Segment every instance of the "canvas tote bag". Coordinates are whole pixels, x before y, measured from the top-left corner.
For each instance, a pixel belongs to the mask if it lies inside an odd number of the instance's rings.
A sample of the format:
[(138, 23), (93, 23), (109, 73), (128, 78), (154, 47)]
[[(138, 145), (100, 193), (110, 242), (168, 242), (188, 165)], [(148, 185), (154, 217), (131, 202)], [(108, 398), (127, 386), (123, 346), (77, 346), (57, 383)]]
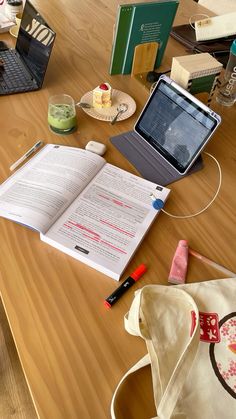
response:
[(114, 394), (111, 405), (111, 417), (115, 419), (115, 402), (118, 389), (129, 374), (146, 365), (151, 364), (154, 397), (157, 415), (158, 419), (236, 419), (236, 278), (227, 278), (219, 280), (173, 286), (149, 285), (137, 291), (129, 312), (125, 317), (125, 328), (130, 333), (141, 337), (145, 340), (148, 352), (121, 380)]

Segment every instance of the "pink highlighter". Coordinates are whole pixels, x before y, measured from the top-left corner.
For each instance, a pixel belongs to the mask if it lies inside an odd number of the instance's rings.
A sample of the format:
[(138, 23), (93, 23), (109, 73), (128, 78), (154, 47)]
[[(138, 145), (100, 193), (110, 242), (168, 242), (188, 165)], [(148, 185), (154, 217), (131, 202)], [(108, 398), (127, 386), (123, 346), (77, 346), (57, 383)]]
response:
[(188, 259), (188, 244), (187, 240), (180, 240), (179, 242), (173, 258), (169, 275), (168, 279), (168, 283), (169, 282), (173, 284), (181, 284), (185, 283), (186, 273), (187, 273)]

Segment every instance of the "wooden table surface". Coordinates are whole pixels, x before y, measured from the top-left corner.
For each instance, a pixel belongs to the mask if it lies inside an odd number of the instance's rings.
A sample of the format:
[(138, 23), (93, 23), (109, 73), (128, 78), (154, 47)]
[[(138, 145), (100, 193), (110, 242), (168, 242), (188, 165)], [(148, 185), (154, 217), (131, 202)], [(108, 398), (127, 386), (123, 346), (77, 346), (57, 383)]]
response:
[[(235, 248), (236, 164), (235, 108), (224, 108), (213, 101), (212, 108), (222, 116), (222, 123), (205, 150), (213, 154), (221, 164), (223, 175), (222, 187), (214, 204), (201, 215), (190, 219), (175, 219), (161, 213), (122, 276), (123, 280), (141, 263), (148, 264), (148, 273), (110, 311), (103, 307), (103, 299), (117, 287), (117, 282), (94, 270), (40, 241), (37, 233), (5, 219), (0, 219), (1, 250), (0, 255), (0, 292), (21, 362), (40, 419), (98, 419), (109, 418), (110, 403), (115, 387), (123, 375), (146, 351), (144, 341), (127, 334), (124, 329), (123, 318), (129, 308), (136, 288), (149, 284), (166, 284), (171, 261), (179, 239), (187, 239), (191, 247), (231, 270), (236, 272)], [(89, 140), (95, 139), (106, 144), (108, 148), (106, 155), (107, 161), (134, 173), (135, 169), (109, 142), (110, 137), (132, 129), (135, 122), (148, 96), (148, 92), (134, 79), (129, 76), (110, 76), (108, 72), (112, 41), (112, 34), (119, 0), (89, 0), (32, 0), (33, 5), (40, 10), (48, 22), (58, 32), (42, 91), (0, 97), (0, 183), (10, 175), (9, 166), (40, 138), (46, 143), (59, 143), (83, 148)], [(106, 80), (115, 88), (129, 93), (137, 102), (137, 111), (132, 117), (113, 126), (105, 122), (92, 119), (78, 108), (78, 131), (68, 136), (60, 137), (49, 131), (47, 124), (47, 106), (49, 96), (58, 93), (66, 93), (79, 100), (83, 94)], [(204, 156), (204, 170), (171, 185), (172, 192), (165, 207), (167, 211), (177, 214), (188, 214), (200, 210), (212, 197), (217, 187), (219, 178), (216, 165), (209, 157)], [(118, 398), (119, 413), (118, 418), (147, 418), (155, 415), (151, 392), (150, 370), (146, 369), (127, 381)], [(190, 256), (187, 282), (193, 282), (221, 278), (221, 273)], [(182, 0), (174, 24), (187, 23), (190, 15), (202, 10), (194, 1)], [(170, 38), (161, 69), (168, 70), (171, 64), (171, 57), (186, 54), (184, 47)], [(10, 35), (2, 34), (0, 38), (12, 42)]]

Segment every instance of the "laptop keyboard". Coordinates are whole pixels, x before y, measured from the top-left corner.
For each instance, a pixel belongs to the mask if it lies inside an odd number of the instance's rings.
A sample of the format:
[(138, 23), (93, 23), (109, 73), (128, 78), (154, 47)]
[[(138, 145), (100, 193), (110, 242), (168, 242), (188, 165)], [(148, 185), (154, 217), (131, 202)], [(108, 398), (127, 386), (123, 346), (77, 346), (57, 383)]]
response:
[(38, 89), (36, 84), (31, 77), (27, 72), (24, 66), (21, 62), (16, 53), (15, 50), (0, 51), (0, 57), (4, 62), (4, 68), (0, 70), (0, 94), (18, 93)]

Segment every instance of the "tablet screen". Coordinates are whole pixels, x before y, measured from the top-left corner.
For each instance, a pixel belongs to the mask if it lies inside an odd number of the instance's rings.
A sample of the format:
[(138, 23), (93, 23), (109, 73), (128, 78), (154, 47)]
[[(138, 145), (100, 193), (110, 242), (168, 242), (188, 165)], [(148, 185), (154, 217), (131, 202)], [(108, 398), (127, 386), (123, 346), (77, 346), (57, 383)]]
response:
[[(135, 126), (135, 131), (169, 162), (179, 173), (184, 174), (190, 167), (204, 146), (219, 123), (219, 119), (215, 117), (213, 112), (205, 106), (199, 101), (191, 95), (186, 92), (168, 78), (164, 78), (159, 81), (138, 120)], [(170, 80), (168, 83), (166, 79)]]

